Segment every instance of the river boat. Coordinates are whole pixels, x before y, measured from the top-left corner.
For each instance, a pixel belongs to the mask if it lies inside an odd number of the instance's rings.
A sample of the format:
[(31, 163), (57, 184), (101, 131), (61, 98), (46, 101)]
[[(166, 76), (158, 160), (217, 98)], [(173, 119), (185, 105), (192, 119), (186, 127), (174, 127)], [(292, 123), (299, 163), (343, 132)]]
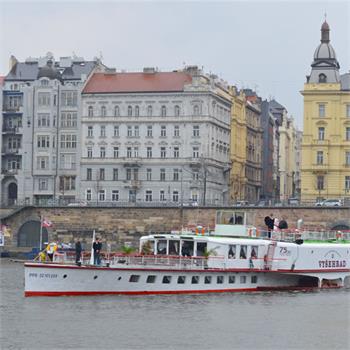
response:
[(209, 231), (203, 227), (198, 227), (194, 230), (185, 230), (175, 231), (168, 234), (154, 234), (141, 237), (138, 254), (106, 254), (100, 266), (91, 265), (87, 259), (77, 264), (65, 254), (56, 254), (53, 262), (28, 262), (24, 264), (25, 272), (25, 296), (48, 296), (114, 294), (169, 294), (192, 293), (253, 292), (271, 290), (292, 290), (322, 288), (341, 288), (350, 286), (350, 232), (331, 231), (327, 232), (319, 232), (295, 230), (272, 232), (262, 231), (249, 224), (249, 217), (244, 211), (230, 210), (217, 211), (215, 230)]

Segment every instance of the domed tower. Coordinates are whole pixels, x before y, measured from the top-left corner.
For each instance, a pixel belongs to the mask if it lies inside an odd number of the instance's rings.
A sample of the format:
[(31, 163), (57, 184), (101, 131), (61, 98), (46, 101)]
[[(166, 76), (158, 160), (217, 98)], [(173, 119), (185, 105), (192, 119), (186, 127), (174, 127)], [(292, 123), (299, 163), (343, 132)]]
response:
[(310, 67), (312, 67), (311, 74), (308, 78), (308, 83), (340, 83), (339, 70), (340, 66), (337, 60), (335, 51), (330, 42), (330, 29), (328, 24), (325, 20), (321, 27), (321, 42), (316, 49), (314, 55), (314, 60)]
[(37, 78), (38, 79), (45, 77), (51, 80), (58, 79), (62, 84), (63, 82), (61, 75), (57, 69), (53, 66), (53, 62), (50, 58), (47, 62), (47, 64), (39, 69), (38, 73)]

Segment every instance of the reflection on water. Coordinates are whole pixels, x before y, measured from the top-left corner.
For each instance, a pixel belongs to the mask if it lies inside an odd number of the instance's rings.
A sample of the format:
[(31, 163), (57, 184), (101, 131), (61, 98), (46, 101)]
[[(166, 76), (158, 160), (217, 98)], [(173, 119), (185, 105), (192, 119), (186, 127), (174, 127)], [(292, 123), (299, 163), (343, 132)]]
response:
[(350, 290), (331, 290), (308, 292), (229, 293), (201, 295), (107, 296), (66, 297), (53, 298), (47, 297), (23, 298), (23, 264), (1, 261), (0, 311), (1, 325), (1, 349), (121, 349), (345, 349), (350, 348), (349, 330), (350, 326)]

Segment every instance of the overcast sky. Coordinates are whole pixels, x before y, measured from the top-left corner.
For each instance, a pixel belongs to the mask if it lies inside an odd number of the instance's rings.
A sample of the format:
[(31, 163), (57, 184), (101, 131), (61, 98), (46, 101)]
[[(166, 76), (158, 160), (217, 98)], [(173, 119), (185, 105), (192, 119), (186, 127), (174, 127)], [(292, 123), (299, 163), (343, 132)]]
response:
[(14, 55), (21, 61), (30, 56), (34, 57), (43, 56), (49, 51), (53, 53), (56, 59), (60, 56), (68, 56), (74, 53), (87, 59), (102, 55), (104, 64), (118, 69), (139, 70), (146, 66), (154, 66), (163, 71), (181, 68), (185, 64), (203, 66), (205, 71), (215, 73), (232, 85), (255, 89), (264, 98), (273, 97), (287, 108), (297, 121), (298, 126), (302, 127), (303, 100), (299, 92), (303, 87), (305, 76), (309, 73), (314, 51), (320, 40), (320, 28), (326, 12), (331, 31), (331, 43), (336, 51), (342, 74), (350, 70), (350, 1), (316, 1), (224, 1), (198, 1), (194, 2), (174, 1), (144, 1), (140, 2), (100, 1), (44, 1), (40, 2), (26, 1), (21, 2), (0, 0), (0, 75), (7, 75), (10, 54)]

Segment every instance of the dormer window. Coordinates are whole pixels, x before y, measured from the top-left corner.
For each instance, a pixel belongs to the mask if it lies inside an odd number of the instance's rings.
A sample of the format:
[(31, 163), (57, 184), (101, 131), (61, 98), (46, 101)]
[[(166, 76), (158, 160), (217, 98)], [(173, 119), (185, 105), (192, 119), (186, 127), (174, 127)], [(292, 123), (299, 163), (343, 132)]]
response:
[(319, 73), (319, 83), (327, 83), (327, 76), (325, 74), (321, 73), (320, 75)]
[(44, 79), (42, 80), (41, 81), (41, 86), (45, 87), (44, 86), (46, 87), (47, 86), (49, 85), (49, 80), (45, 79)]

